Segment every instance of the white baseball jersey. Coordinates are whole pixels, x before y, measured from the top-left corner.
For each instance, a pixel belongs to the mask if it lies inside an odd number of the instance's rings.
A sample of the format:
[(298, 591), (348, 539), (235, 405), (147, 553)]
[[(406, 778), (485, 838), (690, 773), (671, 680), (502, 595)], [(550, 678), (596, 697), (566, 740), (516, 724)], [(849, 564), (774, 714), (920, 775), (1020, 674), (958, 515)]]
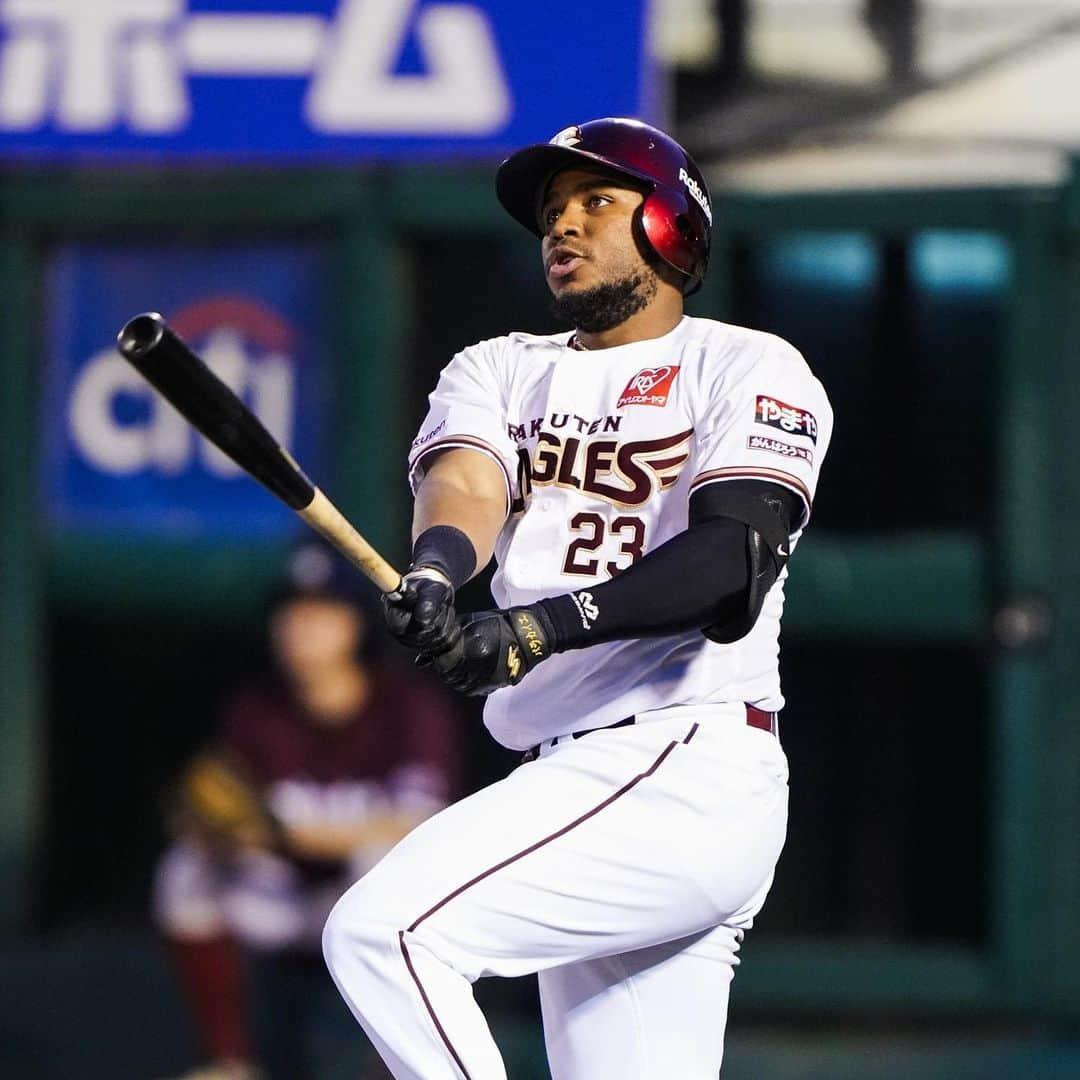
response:
[[(796, 349), (777, 336), (687, 315), (668, 335), (593, 352), (572, 349), (568, 332), (544, 337), (518, 333), (477, 344), (456, 355), (443, 371), (410, 456), (410, 478), (415, 491), (431, 453), (453, 447), (472, 447), (496, 460), (504, 473), (510, 513), (496, 545), (495, 601), (504, 608), (572, 591), (586, 620), (594, 603), (588, 586), (607, 580), (688, 527), (689, 496), (702, 485), (754, 478), (784, 486), (800, 496), (805, 510), (790, 540), (793, 548), (806, 523), (832, 427), (832, 412), (824, 390)], [(606, 726), (630, 715), (671, 707), (747, 701), (769, 712), (783, 707), (778, 670), (778, 642), (786, 569), (769, 593), (752, 631), (734, 644), (715, 644), (696, 631), (660, 637), (624, 640), (554, 655), (515, 686), (493, 692), (485, 705), (485, 723), (499, 743), (521, 750), (563, 733)]]

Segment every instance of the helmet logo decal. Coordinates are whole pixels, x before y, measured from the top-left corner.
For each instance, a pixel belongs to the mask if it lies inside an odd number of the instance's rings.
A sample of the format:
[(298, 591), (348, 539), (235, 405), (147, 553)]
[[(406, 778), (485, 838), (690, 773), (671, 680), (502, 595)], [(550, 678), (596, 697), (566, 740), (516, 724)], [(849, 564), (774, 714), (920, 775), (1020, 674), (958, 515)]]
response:
[(550, 144), (560, 146), (571, 148), (577, 146), (582, 142), (582, 134), (579, 126), (573, 125), (562, 130), (550, 139)]
[(694, 200), (698, 203), (711, 226), (712, 222), (712, 213), (705, 193), (700, 184), (688, 174), (685, 168), (680, 167), (678, 177)]

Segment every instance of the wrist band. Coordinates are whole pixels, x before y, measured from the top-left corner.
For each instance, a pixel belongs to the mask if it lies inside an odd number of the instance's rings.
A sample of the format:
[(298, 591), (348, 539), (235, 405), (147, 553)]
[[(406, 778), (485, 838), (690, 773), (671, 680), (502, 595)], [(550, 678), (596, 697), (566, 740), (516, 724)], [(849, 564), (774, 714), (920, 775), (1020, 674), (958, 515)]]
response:
[(456, 589), (469, 580), (476, 568), (476, 552), (471, 540), (463, 531), (449, 525), (438, 525), (429, 528), (418, 536), (413, 546), (412, 567), (426, 566), (438, 570), (447, 577)]

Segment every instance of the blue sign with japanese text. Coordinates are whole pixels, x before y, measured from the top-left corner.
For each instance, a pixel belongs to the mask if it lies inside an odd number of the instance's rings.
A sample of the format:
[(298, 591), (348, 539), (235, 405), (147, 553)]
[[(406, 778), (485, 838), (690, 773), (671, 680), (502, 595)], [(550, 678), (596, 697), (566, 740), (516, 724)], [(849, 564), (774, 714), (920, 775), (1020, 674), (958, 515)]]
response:
[(597, 0), (583, 8), (507, 0), (5, 0), (0, 6), (0, 155), (30, 157), (282, 159), (489, 157), (548, 137), (570, 124), (603, 115), (632, 115), (657, 120), (654, 81), (645, 40), (649, 0)]
[(177, 332), (261, 419), (271, 433), (315, 475), (320, 475), (331, 392), (325, 271), (319, 250), (304, 245), (269, 243), (221, 248), (171, 244), (144, 250), (105, 244), (60, 246), (50, 256), (46, 281), (48, 320), (42, 400), (42, 488), (48, 518), (58, 526), (90, 531), (114, 530), (182, 537), (248, 535), (271, 539), (297, 531), (296, 517), (199, 434), (122, 359), (115, 348), (116, 332), (134, 313), (160, 309)]

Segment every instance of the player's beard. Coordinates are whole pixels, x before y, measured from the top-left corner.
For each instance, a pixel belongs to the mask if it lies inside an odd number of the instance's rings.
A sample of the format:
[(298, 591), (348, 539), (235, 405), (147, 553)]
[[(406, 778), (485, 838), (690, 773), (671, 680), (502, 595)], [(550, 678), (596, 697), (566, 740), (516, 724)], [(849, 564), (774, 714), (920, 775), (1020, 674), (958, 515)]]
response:
[(617, 327), (645, 307), (656, 296), (658, 285), (656, 275), (651, 269), (645, 268), (617, 281), (608, 282), (583, 290), (566, 290), (553, 298), (552, 311), (556, 318), (585, 333), (600, 333)]

